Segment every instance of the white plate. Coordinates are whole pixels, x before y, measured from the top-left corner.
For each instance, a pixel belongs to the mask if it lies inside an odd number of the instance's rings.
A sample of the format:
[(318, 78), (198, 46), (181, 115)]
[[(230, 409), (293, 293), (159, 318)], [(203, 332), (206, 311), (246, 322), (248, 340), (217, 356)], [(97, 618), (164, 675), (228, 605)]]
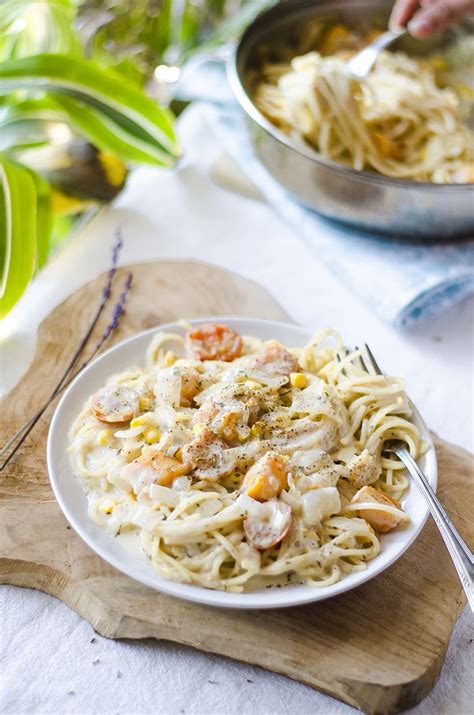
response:
[[(214, 606), (236, 608), (271, 608), (293, 606), (325, 599), (347, 591), (371, 579), (396, 561), (414, 541), (426, 521), (428, 509), (423, 498), (413, 484), (402, 503), (411, 520), (407, 528), (395, 530), (381, 537), (381, 553), (367, 564), (367, 569), (347, 575), (341, 581), (324, 588), (315, 588), (299, 585), (242, 593), (227, 593), (166, 580), (159, 576), (145, 557), (138, 557), (126, 549), (114, 538), (89, 518), (87, 499), (78, 479), (74, 476), (67, 452), (69, 428), (89, 395), (103, 385), (109, 376), (143, 362), (147, 346), (155, 333), (162, 329), (183, 333), (182, 327), (176, 323), (169, 323), (141, 333), (115, 346), (98, 358), (74, 380), (59, 403), (50, 426), (47, 448), (47, 460), (51, 484), (57, 500), (68, 521), (83, 540), (101, 557), (119, 570), (150, 587), (180, 598)], [(189, 321), (196, 324), (208, 320), (224, 322), (242, 334), (258, 336), (263, 339), (275, 338), (289, 346), (303, 346), (311, 337), (305, 330), (295, 325), (252, 319), (215, 317)], [(430, 435), (417, 423), (429, 447), (420, 464), (434, 489), (437, 481), (437, 467), (435, 451)]]

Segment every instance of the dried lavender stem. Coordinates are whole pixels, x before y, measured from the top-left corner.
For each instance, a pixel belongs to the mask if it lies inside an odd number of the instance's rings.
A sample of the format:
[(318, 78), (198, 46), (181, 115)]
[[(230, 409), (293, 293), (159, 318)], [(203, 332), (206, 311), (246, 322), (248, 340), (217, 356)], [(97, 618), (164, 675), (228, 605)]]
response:
[[(118, 302), (115, 306), (112, 321), (107, 327), (104, 334), (91, 355), (72, 376), (56, 388), (45, 403), (23, 428), (18, 434), (24, 431), (23, 435), (13, 450), (0, 466), (0, 473), (5, 468), (31, 432), (38, 421), (56, 397), (64, 391), (84, 368), (92, 361), (112, 332), (119, 327), (120, 322), (120, 318), (124, 311), (124, 306), (132, 281), (132, 274), (128, 273), (126, 281)], [(13, 440), (9, 440), (11, 445)]]
[(86, 366), (90, 364), (90, 363), (98, 353), (112, 332), (119, 327), (121, 315), (124, 313), (124, 307), (132, 282), (133, 274), (129, 272), (123, 286), (123, 288), (118, 301), (114, 307), (114, 310), (111, 322), (109, 324), (106, 328), (103, 335), (90, 356), (80, 367), (76, 372), (65, 384), (61, 389), (65, 389)]
[[(44, 405), (25, 423), (21, 427), (0, 450), (1, 457), (19, 437), (23, 435), (18, 443), (11, 453), (0, 466), (0, 472), (5, 468), (18, 449), (30, 433), (44, 412), (58, 394), (69, 384), (71, 380), (64, 384), (66, 379), (90, 338), (109, 300), (111, 293), (112, 284), (117, 271), (117, 265), (120, 252), (123, 245), (123, 239), (119, 234), (112, 250), (112, 262), (109, 270), (106, 284), (103, 289), (101, 301), (94, 317), (86, 333), (83, 337), (77, 349), (68, 364), (60, 379), (52, 393)], [(128, 274), (127, 281), (131, 281), (130, 274)], [(97, 353), (97, 347), (96, 349), (90, 359)], [(80, 369), (84, 368), (85, 364)]]

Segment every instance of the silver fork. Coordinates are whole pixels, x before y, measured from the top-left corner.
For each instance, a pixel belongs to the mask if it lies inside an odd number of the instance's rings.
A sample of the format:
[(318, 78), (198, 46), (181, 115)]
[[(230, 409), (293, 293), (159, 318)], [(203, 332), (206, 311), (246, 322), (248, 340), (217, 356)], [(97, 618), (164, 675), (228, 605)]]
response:
[[(403, 463), (412, 477), (417, 487), (426, 500), (432, 516), (438, 528), (448, 550), (464, 590), (471, 609), (474, 613), (474, 558), (473, 554), (449, 518), (436, 496), (427, 478), (410, 454), (405, 443), (399, 440), (386, 440), (383, 445), (383, 452), (396, 454)], [(384, 376), (367, 344), (365, 344), (365, 351), (374, 374)], [(364, 370), (370, 375), (370, 371), (361, 356), (360, 362)], [(420, 423), (424, 429), (428, 430), (421, 417), (417, 412)]]
[(375, 63), (379, 53), (407, 32), (402, 27), (397, 29), (389, 30), (378, 36), (375, 40), (362, 50), (355, 55), (347, 64), (347, 69), (351, 75), (359, 79), (364, 79), (369, 73)]

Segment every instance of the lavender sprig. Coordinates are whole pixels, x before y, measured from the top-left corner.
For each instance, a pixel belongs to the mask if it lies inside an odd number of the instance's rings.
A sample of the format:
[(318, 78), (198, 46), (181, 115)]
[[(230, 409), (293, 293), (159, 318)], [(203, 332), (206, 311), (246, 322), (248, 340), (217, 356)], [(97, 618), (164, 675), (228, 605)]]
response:
[[(89, 340), (110, 298), (113, 281), (117, 271), (117, 266), (120, 253), (124, 241), (118, 231), (117, 238), (112, 249), (112, 259), (105, 286), (102, 291), (101, 301), (90, 325), (52, 393), (43, 405), (7, 442), (0, 451), (1, 457), (21, 435), (18, 442), (10, 454), (0, 466), (0, 472), (4, 469), (28, 436), (38, 421), (51, 403), (70, 382), (73, 378), (65, 382), (76, 362)], [(131, 274), (128, 274), (126, 285), (128, 284), (127, 291), (123, 291), (114, 310), (114, 317), (119, 305), (121, 305), (120, 316), (123, 311), (123, 307), (131, 284)], [(83, 364), (76, 374), (94, 357), (107, 338), (103, 337), (90, 359)], [(113, 329), (112, 327), (106, 337)]]
[(102, 292), (102, 298), (95, 315), (89, 327), (81, 341), (77, 349), (66, 368), (60, 380), (57, 385), (53, 394), (57, 394), (90, 338), (110, 298), (113, 281), (116, 274), (118, 261), (123, 244), (123, 240), (120, 231), (118, 229), (115, 243), (112, 248), (112, 257), (111, 266), (108, 272), (107, 280)]
[(114, 308), (112, 319), (111, 321), (105, 330), (101, 339), (95, 348), (95, 352), (99, 351), (110, 335), (112, 331), (116, 330), (119, 326), (121, 317), (124, 312), (124, 309), (128, 294), (132, 285), (133, 279), (133, 274), (129, 272), (126, 279), (119, 297), (119, 299)]
[(123, 240), (119, 229), (118, 228), (116, 241), (112, 248), (112, 258), (111, 267), (108, 273), (108, 279), (103, 291), (102, 298), (103, 296), (103, 301), (107, 302), (110, 296), (111, 292), (112, 283), (117, 270), (118, 261), (121, 250), (123, 246)]
[(119, 327), (121, 317), (124, 312), (124, 309), (128, 294), (132, 285), (133, 278), (133, 274), (129, 271), (118, 300), (114, 307), (112, 318), (110, 322), (107, 326), (101, 338), (97, 344), (89, 358), (85, 361), (77, 371), (68, 381), (64, 387), (66, 387), (94, 358), (99, 352), (109, 337), (111, 333)]
[[(99, 352), (110, 335), (114, 331), (120, 326), (120, 319), (123, 313), (127, 297), (132, 284), (133, 274), (129, 272), (125, 281), (117, 303), (115, 304), (111, 322), (107, 326), (100, 340), (89, 357), (68, 380), (64, 383), (60, 389), (60, 392), (64, 391), (79, 374), (82, 370), (90, 364)], [(49, 403), (54, 399), (55, 395), (52, 395), (50, 399)]]

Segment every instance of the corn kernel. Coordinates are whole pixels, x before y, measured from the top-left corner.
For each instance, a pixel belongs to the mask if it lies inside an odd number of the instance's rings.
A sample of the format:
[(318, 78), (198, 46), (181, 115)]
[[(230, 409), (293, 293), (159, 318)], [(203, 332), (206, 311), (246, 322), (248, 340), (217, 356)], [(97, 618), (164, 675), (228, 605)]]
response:
[(112, 432), (108, 429), (104, 429), (99, 432), (99, 433), (97, 437), (97, 444), (101, 446), (106, 446), (111, 443), (112, 436)]
[(291, 386), (297, 388), (302, 389), (308, 386), (309, 382), (308, 378), (302, 373), (294, 373), (294, 372), (290, 374), (290, 382)]
[(115, 501), (109, 501), (99, 507), (100, 511), (105, 514), (111, 514), (114, 508), (117, 504), (117, 502)]
[(160, 440), (161, 435), (159, 430), (154, 427), (150, 427), (152, 428), (148, 428), (144, 433), (144, 436), (145, 440), (148, 444), (152, 444)]
[(251, 428), (250, 432), (252, 437), (260, 437), (262, 434), (265, 426), (263, 422), (261, 421), (257, 421)]
[(204, 429), (205, 427), (205, 425), (201, 423), (195, 423), (192, 428), (193, 434), (197, 437), (199, 437)]
[(462, 100), (467, 101), (472, 100), (474, 96), (474, 90), (471, 86), (464, 82), (457, 82), (454, 88), (460, 96)]
[(399, 158), (399, 147), (396, 142), (389, 138), (378, 132), (372, 132), (372, 138), (376, 148), (380, 151), (382, 155), (394, 159)]
[(133, 429), (137, 427), (147, 426), (150, 422), (150, 416), (149, 414), (145, 414), (140, 416), (133, 419), (130, 423), (130, 427)]
[(448, 69), (448, 66), (446, 60), (441, 56), (436, 56), (432, 58), (431, 59), (431, 64), (434, 69), (438, 71), (444, 71)]
[(140, 410), (144, 411), (148, 411), (151, 407), (151, 398), (147, 396), (141, 396), (139, 400), (139, 406)]
[(244, 384), (247, 388), (252, 389), (257, 389), (261, 388), (262, 384), (258, 382), (253, 380), (248, 379), (250, 380), (245, 380)]
[(181, 462), (182, 462), (183, 457), (182, 454), (182, 449), (180, 448), (175, 452), (174, 457), (174, 458)]
[(167, 368), (171, 366), (175, 363), (178, 358), (178, 356), (172, 351), (167, 351), (164, 357), (164, 364)]

